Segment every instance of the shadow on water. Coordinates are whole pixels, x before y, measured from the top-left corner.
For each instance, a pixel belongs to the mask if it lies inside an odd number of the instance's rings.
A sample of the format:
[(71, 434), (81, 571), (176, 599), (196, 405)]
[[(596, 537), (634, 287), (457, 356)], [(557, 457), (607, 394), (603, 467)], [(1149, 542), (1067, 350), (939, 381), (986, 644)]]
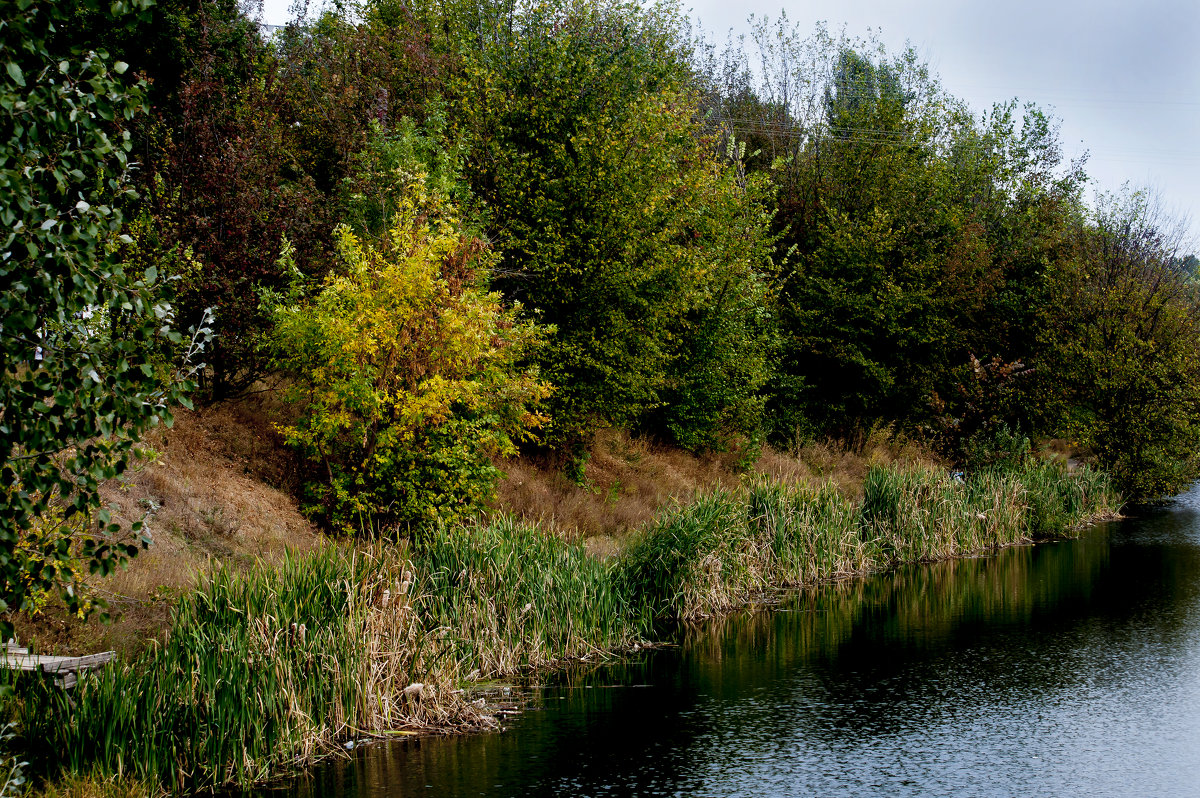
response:
[(803, 592), (775, 611), (734, 616), (681, 633), (679, 647), (585, 674), (566, 674), (540, 692), (534, 707), (500, 735), (417, 740), (362, 749), (353, 759), (329, 764), (286, 791), (301, 796), (648, 795), (1200, 795), (1200, 489), (1165, 507), (1146, 509), (1128, 520), (1095, 528), (1075, 542), (1013, 548), (988, 557), (908, 567), (895, 572)]

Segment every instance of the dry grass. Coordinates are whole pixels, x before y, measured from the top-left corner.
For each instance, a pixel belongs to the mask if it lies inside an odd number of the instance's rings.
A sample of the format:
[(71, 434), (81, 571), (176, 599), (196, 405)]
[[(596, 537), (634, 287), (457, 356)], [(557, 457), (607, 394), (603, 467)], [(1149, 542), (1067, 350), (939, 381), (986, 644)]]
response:
[(733, 455), (697, 457), (683, 451), (660, 446), (622, 430), (605, 430), (597, 435), (587, 463), (585, 484), (577, 486), (546, 461), (528, 458), (512, 459), (500, 464), (507, 476), (499, 483), (497, 509), (572, 539), (619, 537), (651, 520), (665, 505), (690, 498), (695, 493), (738, 482)]
[[(146, 443), (155, 455), (103, 490), (114, 516), (126, 524), (144, 516), (156, 543), (122, 571), (93, 585), (98, 595), (109, 602), (114, 624), (82, 623), (51, 607), (35, 618), (17, 619), (18, 637), (42, 652), (79, 653), (113, 649), (131, 655), (166, 628), (176, 598), (196, 584), (198, 575), (211, 573), (217, 563), (243, 568), (260, 558), (273, 562), (286, 550), (308, 551), (322, 540), (318, 532), (299, 512), (294, 495), (306, 476), (302, 465), (283, 444), (272, 423), (287, 421), (292, 408), (280, 402), (276, 391), (267, 390), (196, 412), (178, 411), (174, 427), (152, 436)], [(508, 476), (499, 483), (496, 509), (583, 545), (594, 557), (616, 557), (632, 532), (652, 522), (665, 509), (690, 503), (699, 495), (734, 487), (759, 474), (784, 484), (817, 486), (831, 481), (847, 496), (859, 496), (863, 479), (871, 466), (923, 462), (916, 447), (885, 430), (869, 434), (853, 448), (836, 441), (810, 443), (789, 454), (766, 447), (749, 469), (740, 467), (738, 451), (699, 456), (618, 430), (606, 430), (597, 435), (587, 463), (585, 484), (576, 486), (546, 460), (525, 457), (500, 464)]]
[(628, 535), (653, 521), (664, 509), (692, 502), (696, 496), (724, 488), (733, 488), (747, 479), (761, 475), (781, 484), (819, 486), (831, 482), (847, 496), (860, 496), (864, 478), (872, 466), (929, 464), (932, 460), (914, 444), (886, 429), (874, 431), (854, 448), (841, 441), (811, 442), (789, 454), (766, 446), (749, 469), (739, 467), (739, 451), (699, 456), (612, 428), (598, 433), (587, 462), (585, 485), (577, 485), (548, 463), (526, 458), (502, 462), (506, 477), (499, 483), (497, 510), (548, 529), (570, 540), (582, 541), (590, 552), (603, 558), (619, 553)]
[(151, 436), (145, 443), (155, 454), (103, 488), (103, 497), (116, 519), (126, 525), (144, 517), (155, 543), (129, 563), (128, 568), (93, 584), (96, 594), (107, 601), (114, 619), (111, 624), (83, 623), (52, 606), (35, 617), (17, 619), (18, 638), (45, 653), (80, 653), (113, 649), (129, 655), (165, 628), (176, 596), (195, 585), (198, 575), (211, 572), (216, 562), (245, 566), (257, 558), (276, 559), (287, 549), (310, 550), (321, 538), (315, 529), (298, 511), (295, 500), (281, 488), (294, 478), (295, 468), (266, 420), (262, 398), (194, 413), (178, 410), (174, 427)]
[(881, 428), (872, 431), (855, 445), (847, 441), (833, 440), (814, 441), (803, 444), (789, 454), (766, 448), (752, 470), (756, 474), (766, 477), (773, 481), (792, 485), (801, 484), (816, 487), (832, 482), (843, 495), (861, 498), (863, 482), (871, 468), (877, 466), (900, 466), (935, 465), (932, 456), (916, 444), (888, 428)]

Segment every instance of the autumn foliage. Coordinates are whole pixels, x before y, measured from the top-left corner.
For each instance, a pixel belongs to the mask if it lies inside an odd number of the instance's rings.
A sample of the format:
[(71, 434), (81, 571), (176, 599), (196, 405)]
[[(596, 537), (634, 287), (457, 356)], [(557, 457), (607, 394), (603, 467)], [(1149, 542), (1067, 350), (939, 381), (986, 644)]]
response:
[(311, 298), (274, 305), (274, 342), (280, 363), (295, 379), (286, 396), (299, 407), (299, 420), (282, 428), (287, 440), (319, 465), (320, 479), (308, 485), (310, 509), (336, 530), (369, 532), (454, 520), (477, 511), (492, 497), (497, 472), (493, 458), (514, 454), (517, 443), (530, 437), (544, 421), (536, 406), (549, 392), (534, 368), (518, 364), (543, 333), (540, 327), (520, 319), (520, 306), (507, 307), (483, 285), (492, 257), (483, 242), (464, 232), (454, 210), (442, 197), (426, 194), (422, 180), (410, 185), (381, 237), (364, 242), (343, 224), (335, 232), (337, 263)]
[[(673, 5), (583, 0), (508, 2), (374, 0), (309, 16), (268, 35), (232, 0), (163, 0), (116, 19), (99, 4), (56, 5), (68, 21), (48, 47), (76, 54), (91, 43), (126, 52), (151, 107), (116, 120), (115, 99), (95, 99), (103, 133), (123, 136), (112, 156), (137, 190), (121, 189), (83, 251), (84, 261), (114, 264), (101, 275), (112, 290), (141, 276), (134, 316), (154, 307), (178, 330), (215, 318), (197, 395), (205, 403), (286, 384), (298, 416), (279, 423), (308, 466), (306, 503), (316, 517), (337, 530), (405, 529), (472, 512), (488, 503), (500, 456), (535, 450), (582, 484), (589, 445), (601, 429), (618, 428), (696, 452), (733, 451), (745, 460), (764, 439), (784, 448), (830, 437), (853, 442), (884, 426), (901, 430), (961, 465), (982, 439), (1066, 436), (1138, 496), (1170, 493), (1200, 473), (1200, 368), (1192, 346), (1200, 316), (1195, 262), (1137, 190), (1088, 204), (1084, 163), (1064, 161), (1053, 117), (1009, 101), (978, 115), (947, 92), (915, 53), (766, 20), (725, 53), (692, 39), (686, 21)], [(126, 352), (130, 372), (154, 382), (170, 372), (149, 335)], [(25, 242), (53, 218), (8, 209), (15, 235)], [(64, 176), (64, 186), (112, 181), (108, 163)], [(27, 331), (50, 332), (44, 304), (11, 317)], [(131, 321), (124, 306), (105, 322), (110, 341)], [(43, 287), (49, 273), (8, 242)], [(36, 125), (12, 128), (25, 155)], [(22, 85), (9, 69), (14, 120)], [(79, 295), (69, 307), (97, 304)]]

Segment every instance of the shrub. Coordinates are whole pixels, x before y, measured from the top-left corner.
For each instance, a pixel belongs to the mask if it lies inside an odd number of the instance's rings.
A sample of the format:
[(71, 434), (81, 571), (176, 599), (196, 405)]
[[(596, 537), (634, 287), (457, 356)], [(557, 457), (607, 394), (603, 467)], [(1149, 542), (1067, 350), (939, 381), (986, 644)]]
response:
[(1029, 463), (1031, 456), (1031, 450), (1028, 438), (1004, 424), (990, 430), (981, 430), (967, 440), (964, 447), (965, 451), (964, 464), (969, 472), (991, 471), (1010, 472), (1019, 470)]
[(296, 378), (286, 397), (300, 407), (300, 419), (282, 429), (289, 443), (321, 467), (322, 478), (309, 484), (309, 511), (338, 531), (394, 528), (455, 519), (477, 510), (491, 498), (499, 473), (490, 459), (515, 452), (515, 443), (541, 425), (543, 418), (532, 408), (548, 394), (535, 369), (516, 365), (540, 340), (542, 329), (518, 319), (519, 307), (507, 308), (482, 285), (491, 258), (484, 242), (464, 234), (454, 208), (440, 196), (427, 194), (420, 175), (397, 205), (389, 230), (376, 243), (364, 242), (343, 225), (335, 232), (340, 268), (331, 273), (311, 301), (275, 302), (275, 346), (280, 363)]

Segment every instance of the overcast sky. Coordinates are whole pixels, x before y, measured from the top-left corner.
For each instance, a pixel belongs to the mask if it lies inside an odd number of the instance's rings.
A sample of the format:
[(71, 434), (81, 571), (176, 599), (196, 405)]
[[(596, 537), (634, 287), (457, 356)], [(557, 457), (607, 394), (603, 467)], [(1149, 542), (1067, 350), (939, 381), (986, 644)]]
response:
[[(782, 8), (806, 33), (823, 20), (835, 34), (843, 28), (850, 37), (865, 37), (872, 29), (894, 53), (910, 43), (939, 76), (945, 88), (980, 112), (998, 101), (1014, 98), (1038, 103), (1061, 119), (1064, 153), (1069, 159), (1089, 151), (1087, 171), (1098, 189), (1117, 189), (1123, 182), (1159, 190), (1169, 211), (1188, 218), (1194, 235), (1200, 231), (1200, 4), (1193, 0), (1039, 0), (923, 0), (810, 0), (780, 4), (780, 0), (681, 0), (697, 24), (718, 41), (748, 31), (748, 15), (775, 17)], [(266, 0), (264, 21), (278, 25), (286, 21), (289, 0)]]

